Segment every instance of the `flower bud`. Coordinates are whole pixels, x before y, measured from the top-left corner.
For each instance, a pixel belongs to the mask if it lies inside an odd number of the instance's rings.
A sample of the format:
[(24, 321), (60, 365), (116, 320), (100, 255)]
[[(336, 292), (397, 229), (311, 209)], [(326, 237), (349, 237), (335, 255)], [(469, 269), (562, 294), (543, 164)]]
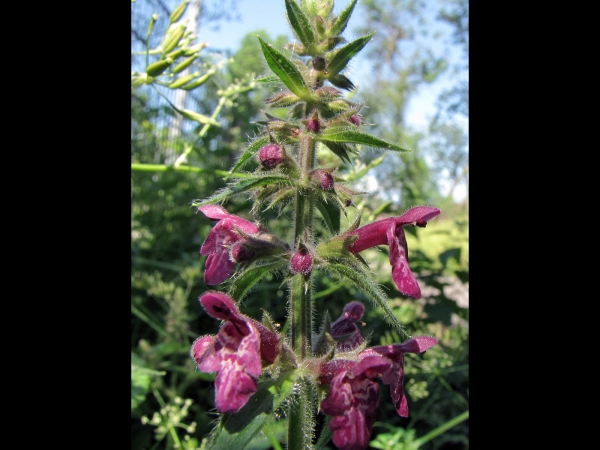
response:
[(299, 274), (306, 275), (310, 273), (312, 269), (313, 265), (313, 260), (310, 254), (307, 250), (299, 250), (293, 254), (291, 258), (289, 267), (290, 271), (294, 274)]
[(361, 124), (360, 117), (359, 119), (358, 115), (354, 114), (349, 118), (350, 122), (357, 126), (360, 126)]
[(326, 59), (320, 56), (315, 56), (313, 59), (313, 68), (318, 71), (322, 71), (326, 66)]
[(321, 128), (321, 123), (320, 125), (318, 114), (315, 112), (311, 118), (306, 121), (307, 128), (312, 132), (315, 133), (319, 132)]
[(247, 261), (253, 258), (255, 254), (255, 252), (241, 243), (237, 242), (232, 248), (230, 253), (231, 257), (235, 262), (239, 263)]
[(275, 144), (269, 144), (262, 147), (259, 152), (259, 161), (261, 165), (265, 168), (270, 169), (274, 168), (280, 164), (284, 162), (284, 155), (282, 149), (279, 145)]

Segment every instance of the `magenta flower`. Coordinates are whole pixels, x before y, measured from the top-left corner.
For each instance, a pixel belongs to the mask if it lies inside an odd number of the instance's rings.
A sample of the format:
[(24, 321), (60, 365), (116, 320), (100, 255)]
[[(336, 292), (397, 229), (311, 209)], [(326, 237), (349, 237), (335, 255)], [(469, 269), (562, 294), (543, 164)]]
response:
[[(390, 385), (391, 397), (400, 416), (408, 418), (408, 408), (403, 386), (404, 364), (404, 352), (422, 353), (439, 342), (436, 338), (429, 336), (416, 336), (402, 344), (398, 344), (368, 348), (360, 353), (357, 360), (333, 359), (321, 364), (319, 368), (319, 384), (324, 385), (331, 384), (329, 392), (321, 403), (321, 410), (326, 414), (333, 416), (329, 426), (333, 433), (333, 442), (339, 450), (364, 450), (368, 447), (370, 436), (375, 419), (374, 413), (379, 401), (377, 382), (380, 376), (383, 383)], [(351, 302), (345, 309), (350, 317), (354, 312), (354, 317), (360, 318), (362, 313), (359, 302)]]
[(198, 338), (192, 345), (190, 354), (198, 366), (199, 370), (206, 372), (216, 372), (215, 387), (215, 406), (220, 413), (238, 412), (258, 389), (256, 378), (262, 373), (262, 359), (268, 364), (273, 363), (279, 351), (279, 337), (260, 323), (240, 313), (234, 302), (226, 295), (212, 290), (202, 295), (199, 300), (209, 315), (224, 322), (216, 336), (205, 335)]
[(330, 331), (331, 336), (338, 340), (337, 349), (339, 351), (345, 351), (353, 349), (360, 345), (364, 340), (359, 328), (356, 324), (362, 317), (364, 313), (364, 305), (356, 300), (347, 304), (344, 308), (342, 315), (336, 321), (331, 324)]
[[(378, 377), (389, 369), (391, 365), (390, 361), (377, 355), (369, 355), (358, 361), (333, 360), (325, 364), (320, 378), (321, 384), (331, 384), (330, 391), (320, 404), (321, 411), (333, 417), (328, 427), (333, 431), (333, 442), (339, 450), (365, 450), (368, 446), (373, 425), (375, 421), (375, 411), (379, 403)], [(334, 377), (330, 379), (331, 373), (335, 373)]]
[(237, 232), (236, 228), (247, 234), (253, 234), (259, 231), (258, 227), (253, 223), (235, 215), (229, 214), (223, 207), (216, 205), (206, 205), (197, 208), (209, 218), (218, 221), (211, 231), (201, 247), (200, 252), (201, 255), (208, 255), (205, 266), (204, 282), (208, 285), (216, 285), (221, 283), (229, 277), (232, 273), (235, 261), (230, 255), (230, 249), (234, 244), (239, 243), (233, 255), (247, 255), (251, 254), (238, 248), (246, 240)]
[(431, 336), (417, 336), (401, 344), (395, 344), (391, 345), (374, 347), (364, 350), (361, 354), (362, 358), (374, 355), (381, 355), (391, 362), (391, 366), (383, 375), (382, 382), (389, 385), (392, 399), (398, 413), (402, 417), (408, 417), (408, 407), (403, 385), (404, 365), (404, 353), (422, 353), (434, 345), (438, 343), (437, 339)]
[(403, 226), (414, 226), (425, 227), (427, 222), (441, 212), (438, 208), (423, 206), (418, 206), (410, 209), (400, 216), (381, 220), (374, 222), (348, 233), (349, 236), (358, 236), (357, 240), (348, 247), (349, 251), (355, 254), (372, 247), (385, 244), (389, 245), (389, 259), (392, 266), (392, 277), (400, 292), (415, 299), (421, 298), (421, 290), (408, 264), (408, 249)]

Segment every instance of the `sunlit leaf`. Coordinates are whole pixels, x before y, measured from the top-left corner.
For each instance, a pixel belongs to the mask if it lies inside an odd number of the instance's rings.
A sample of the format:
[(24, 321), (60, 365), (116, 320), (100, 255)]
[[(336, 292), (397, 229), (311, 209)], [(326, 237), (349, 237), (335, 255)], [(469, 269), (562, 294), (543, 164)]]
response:
[(339, 15), (336, 19), (330, 31), (330, 36), (340, 35), (345, 29), (347, 25), (349, 19), (358, 0), (353, 0)]
[(304, 11), (292, 0), (285, 0), (286, 9), (289, 22), (294, 32), (298, 38), (310, 52), (311, 48), (316, 44), (316, 39), (312, 27), (308, 18), (304, 13)]
[(271, 69), (292, 92), (304, 100), (311, 101), (312, 97), (310, 91), (306, 85), (301, 73), (293, 63), (271, 45), (266, 43), (259, 35), (258, 38), (267, 63)]
[(410, 152), (411, 150), (396, 145), (377, 137), (356, 130), (349, 127), (341, 126), (324, 129), (320, 134), (316, 135), (316, 139), (326, 144), (330, 142), (363, 144), (364, 145), (377, 148), (383, 148), (389, 150), (404, 152)]
[(266, 176), (258, 176), (235, 182), (228, 186), (220, 190), (214, 195), (202, 201), (193, 203), (192, 206), (197, 207), (209, 204), (218, 203), (236, 195), (256, 189), (262, 186), (267, 186), (276, 183), (287, 184), (289, 185), (293, 183), (289, 178), (279, 175), (270, 175)]
[(328, 73), (328, 78), (336, 75), (345, 68), (349, 61), (368, 43), (375, 33), (373, 32), (369, 34), (353, 41), (339, 49), (327, 66)]
[(225, 178), (226, 182), (229, 177), (240, 169), (258, 150), (269, 143), (269, 135), (265, 135), (255, 140), (249, 145)]

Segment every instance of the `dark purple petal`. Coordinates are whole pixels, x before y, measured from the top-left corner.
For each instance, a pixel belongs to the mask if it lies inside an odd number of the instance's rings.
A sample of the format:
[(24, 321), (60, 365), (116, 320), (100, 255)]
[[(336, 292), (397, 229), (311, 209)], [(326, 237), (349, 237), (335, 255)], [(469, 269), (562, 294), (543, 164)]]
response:
[(361, 352), (362, 357), (378, 354), (389, 360), (392, 364), (390, 368), (382, 375), (382, 382), (389, 385), (392, 400), (398, 413), (401, 417), (408, 417), (408, 407), (403, 385), (404, 363), (404, 353), (408, 352), (415, 353), (422, 353), (439, 342), (436, 338), (429, 336), (417, 336), (401, 344), (373, 347)]
[(392, 277), (400, 292), (415, 299), (421, 298), (421, 290), (409, 266), (408, 262), (406, 241), (404, 231), (401, 226), (394, 230), (390, 228), (387, 232), (387, 236), (389, 249), (389, 259), (392, 266)]
[(425, 206), (418, 206), (412, 208), (408, 210), (396, 219), (398, 225), (411, 225), (424, 226), (426, 222), (430, 220), (434, 217), (441, 213), (438, 208)]
[[(379, 400), (377, 378), (390, 367), (390, 361), (377, 355), (368, 355), (361, 359), (339, 367), (340, 371), (332, 378), (330, 391), (321, 403), (321, 410), (326, 414), (334, 416), (329, 426), (333, 433), (333, 442), (339, 450), (365, 450), (368, 446), (371, 432), (375, 419), (375, 413)], [(335, 366), (331, 365), (330, 370)]]
[(361, 319), (364, 313), (364, 305), (358, 301), (354, 301), (345, 306), (341, 317), (331, 324), (331, 336), (337, 339), (341, 339), (337, 345), (337, 349), (341, 351), (350, 350), (360, 345), (364, 340), (359, 328), (355, 322)]

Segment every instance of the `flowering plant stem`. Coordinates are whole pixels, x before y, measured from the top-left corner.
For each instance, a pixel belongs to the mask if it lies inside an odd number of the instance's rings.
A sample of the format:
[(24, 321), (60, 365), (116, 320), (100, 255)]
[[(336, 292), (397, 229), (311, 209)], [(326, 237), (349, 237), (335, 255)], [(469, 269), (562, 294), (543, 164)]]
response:
[[(367, 448), (379, 400), (379, 382), (389, 385), (393, 403), (401, 418), (409, 415), (403, 384), (405, 352), (421, 354), (439, 341), (431, 336), (409, 336), (388, 303), (387, 296), (372, 277), (365, 260), (359, 254), (362, 250), (388, 244), (392, 277), (401, 293), (417, 300), (422, 295), (416, 278), (409, 268), (405, 226), (423, 226), (441, 211), (429, 206), (415, 206), (399, 216), (375, 221), (360, 228), (360, 211), (352, 221), (348, 211), (357, 192), (343, 184), (336, 167), (316, 167), (317, 146), (350, 163), (350, 154), (358, 154), (361, 148), (372, 147), (401, 152), (409, 150), (366, 133), (358, 114), (363, 105), (344, 100), (340, 89), (353, 90), (355, 86), (341, 71), (372, 37), (374, 32), (348, 43), (341, 35), (357, 2), (353, 0), (337, 17), (332, 14), (333, 0), (284, 0), (289, 22), (300, 42), (287, 47), (301, 59), (291, 59), (258, 37), (267, 64), (284, 88), (266, 101), (273, 108), (292, 107), (284, 120), (266, 113), (267, 121), (257, 122), (265, 128), (252, 142), (226, 177), (236, 177), (245, 163), (255, 157), (260, 165), (253, 173), (246, 173), (210, 197), (191, 204), (216, 223), (200, 248), (200, 254), (207, 256), (204, 275), (206, 285), (218, 285), (230, 279), (228, 295), (218, 291), (205, 292), (198, 300), (209, 315), (223, 322), (217, 335), (202, 335), (192, 344), (191, 355), (201, 371), (215, 373), (215, 408), (223, 415), (207, 447), (212, 450), (249, 442), (266, 423), (265, 411), (283, 408), (288, 420), (287, 450), (308, 450), (323, 446), (331, 439), (338, 450), (363, 450)], [(357, 324), (366, 310), (361, 302), (349, 301), (340, 317), (332, 323), (326, 310), (318, 334), (314, 326), (313, 269), (320, 269), (349, 280), (372, 299), (405, 342), (368, 348)], [(267, 313), (261, 322), (240, 312), (241, 299), (268, 273), (284, 274), (288, 289), (288, 335), (281, 334)], [(269, 231), (263, 223), (236, 216), (219, 204), (243, 193), (254, 196), (253, 219), (267, 209), (282, 209), (292, 205), (293, 241), (289, 242)], [(329, 415), (318, 439), (315, 432), (319, 412)], [(315, 208), (328, 228), (315, 230)], [(341, 230), (342, 216), (350, 223), (346, 231)]]

